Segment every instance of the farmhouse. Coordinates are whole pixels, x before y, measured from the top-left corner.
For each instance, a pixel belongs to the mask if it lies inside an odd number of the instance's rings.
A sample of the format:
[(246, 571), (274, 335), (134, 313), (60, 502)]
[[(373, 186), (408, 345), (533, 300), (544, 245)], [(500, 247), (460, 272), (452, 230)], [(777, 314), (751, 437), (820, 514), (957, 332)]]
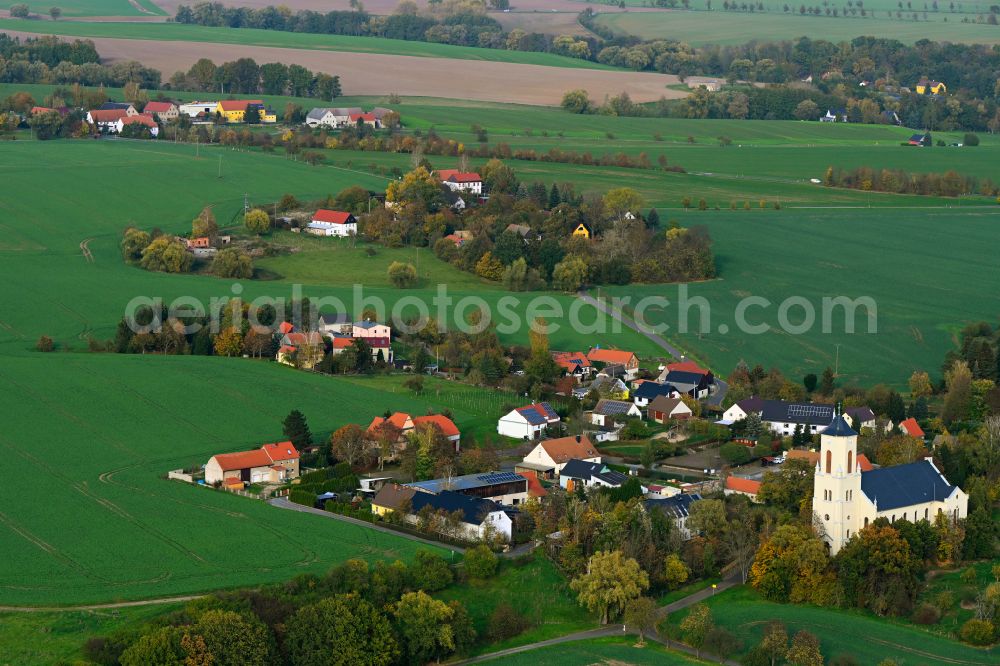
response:
[(631, 392), (632, 400), (638, 407), (642, 408), (646, 407), (654, 400), (658, 397), (679, 397), (680, 394), (675, 387), (669, 384), (662, 384), (654, 381), (646, 380), (644, 381), (640, 380), (635, 389)]
[(400, 412), (395, 412), (387, 418), (381, 417), (375, 417), (367, 428), (368, 433), (374, 433), (383, 423), (387, 422), (400, 431), (400, 439), (404, 440), (415, 428), (426, 425), (436, 427), (454, 446), (458, 452), (461, 434), (456, 424), (449, 418), (441, 414), (437, 414), (413, 417), (406, 413)]
[(647, 414), (649, 420), (659, 423), (665, 423), (671, 419), (684, 420), (691, 418), (693, 415), (691, 408), (679, 397), (673, 397), (659, 396), (649, 403)]
[(275, 358), (279, 363), (309, 369), (314, 368), (322, 359), (325, 351), (323, 337), (320, 333), (314, 331), (305, 333), (299, 332), (289, 332), (282, 336), (281, 344)]
[(526, 501), (528, 497), (528, 482), (526, 478), (514, 472), (495, 471), (490, 472), (429, 480), (405, 484), (409, 487), (423, 493), (439, 494), (448, 491), (483, 499), (488, 499), (502, 505), (516, 506)]
[(857, 434), (839, 414), (821, 434), (821, 448), (814, 479), (813, 512), (822, 524), (824, 538), (834, 555), (855, 534), (877, 518), (886, 518), (892, 524), (897, 518), (916, 522), (920, 520), (933, 521), (939, 513), (954, 523), (967, 516), (968, 495), (955, 485), (950, 484), (929, 458), (906, 464), (863, 471), (857, 461)]
[(323, 314), (319, 316), (318, 326), (321, 332), (331, 335), (351, 335), (353, 323), (348, 314), (344, 313), (337, 313), (335, 314)]
[(354, 113), (349, 116), (349, 121), (351, 125), (362, 124), (375, 128), (381, 128), (381, 120), (372, 113)]
[(419, 512), (426, 507), (433, 513), (459, 517), (459, 537), (474, 541), (497, 535), (508, 541), (512, 538), (512, 519), (500, 505), (486, 499), (476, 498), (450, 491), (443, 491), (438, 494), (420, 492), (415, 489), (395, 484), (385, 484), (372, 501), (372, 513), (383, 517), (397, 511), (406, 512), (402, 519), (410, 524), (420, 522)]
[(205, 120), (210, 120), (214, 116), (219, 105), (219, 101), (194, 101), (177, 106), (179, 113), (186, 115), (194, 119), (199, 117)]
[(642, 411), (632, 402), (607, 399), (601, 399), (597, 403), (591, 413), (590, 417), (590, 421), (593, 425), (604, 426), (608, 426), (612, 425), (616, 418), (626, 419), (627, 418), (642, 418)]
[(727, 496), (736, 494), (750, 497), (752, 501), (757, 501), (757, 495), (761, 486), (761, 482), (753, 479), (734, 476), (728, 476), (725, 481), (724, 490), (724, 494)]
[(478, 173), (472, 172), (464, 172), (454, 169), (434, 171), (434, 173), (444, 185), (454, 192), (461, 191), (469, 192), (477, 195), (482, 194), (482, 178)]
[(554, 475), (558, 475), (568, 462), (573, 459), (597, 463), (603, 462), (601, 457), (586, 435), (573, 436), (542, 441), (524, 457), (522, 464), (531, 464), (530, 468), (540, 472), (550, 478)]
[(697, 399), (705, 398), (714, 390), (715, 384), (714, 375), (710, 372), (694, 372), (686, 370), (668, 370), (661, 377), (662, 382), (673, 386), (678, 391)]
[(218, 454), (209, 459), (205, 467), (205, 480), (207, 484), (221, 483), (234, 477), (243, 483), (279, 483), (299, 477), (299, 453), (290, 441), (273, 444), (266, 444), (256, 450), (225, 454)]
[(247, 112), (251, 109), (256, 109), (259, 114), (260, 123), (273, 123), (277, 122), (276, 114), (272, 111), (266, 108), (262, 100), (247, 100), (219, 100), (216, 110), (228, 123), (244, 123)]
[[(745, 418), (751, 413), (755, 412), (759, 414), (763, 423), (767, 425), (777, 436), (788, 436), (793, 435), (797, 426), (804, 432), (811, 435), (819, 432), (831, 423), (835, 415), (834, 405), (819, 403), (800, 403), (777, 400), (768, 400), (752, 397), (736, 402), (726, 410), (720, 423), (730, 425)], [(875, 427), (874, 415), (870, 408), (861, 406), (848, 409), (845, 413), (845, 418), (859, 427)]]
[(386, 324), (382, 324), (369, 320), (364, 320), (353, 323), (351, 332), (351, 336), (355, 338), (391, 338), (391, 327)]
[(560, 418), (548, 402), (542, 402), (515, 409), (499, 419), (497, 430), (498, 434), (509, 437), (528, 440), (540, 437), (548, 426), (560, 422)]
[(110, 110), (115, 110), (124, 111), (126, 115), (137, 115), (138, 112), (134, 105), (128, 102), (116, 102), (108, 101), (101, 105), (97, 110), (103, 111)]
[(88, 111), (86, 121), (100, 131), (108, 132), (111, 131), (117, 131), (118, 121), (129, 114), (123, 109), (100, 109)]
[(647, 511), (654, 510), (659, 510), (672, 520), (683, 540), (689, 540), (692, 535), (686, 523), (690, 513), (691, 506), (702, 499), (699, 493), (678, 494), (665, 498), (646, 499), (642, 505)]
[(923, 440), (925, 436), (925, 433), (914, 418), (910, 417), (899, 423), (897, 427), (903, 433), (909, 436)]
[(304, 230), (308, 233), (321, 236), (332, 236), (345, 237), (357, 234), (357, 221), (353, 214), (348, 212), (319, 209), (314, 213), (310, 222)]
[(639, 365), (638, 357), (632, 352), (628, 351), (604, 349), (596, 347), (590, 350), (587, 355), (588, 359), (593, 363), (601, 363), (605, 365), (621, 365), (625, 371), (625, 379), (630, 380), (634, 379), (638, 373)]
[(120, 134), (126, 125), (141, 124), (149, 129), (151, 136), (158, 137), (159, 126), (153, 117), (145, 113), (132, 116), (124, 116), (118, 119), (114, 126), (115, 131)]
[(318, 107), (310, 110), (306, 117), (306, 123), (309, 127), (314, 128), (322, 126), (332, 128), (337, 128), (337, 116), (334, 116), (333, 109)]
[(947, 91), (946, 85), (942, 82), (922, 78), (915, 86), (916, 94), (921, 95), (929, 94), (936, 95), (944, 95)]
[(157, 116), (161, 122), (168, 122), (177, 119), (180, 113), (177, 105), (172, 102), (166, 101), (149, 101), (143, 109), (143, 113)]
[(622, 486), (628, 479), (628, 475), (611, 469), (606, 465), (600, 462), (593, 462), (575, 459), (570, 459), (560, 472), (560, 486), (569, 492), (573, 492), (577, 487), (609, 487), (613, 488)]
[(552, 352), (552, 357), (555, 363), (561, 367), (566, 375), (574, 377), (579, 382), (591, 375), (593, 368), (588, 358), (582, 352)]

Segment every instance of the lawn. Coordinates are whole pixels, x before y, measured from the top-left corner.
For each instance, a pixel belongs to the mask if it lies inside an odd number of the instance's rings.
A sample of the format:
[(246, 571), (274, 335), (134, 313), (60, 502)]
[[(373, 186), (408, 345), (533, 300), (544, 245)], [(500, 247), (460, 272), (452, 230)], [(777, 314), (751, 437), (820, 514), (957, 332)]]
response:
[[(437, 595), (445, 601), (456, 600), (462, 602), (470, 613), (480, 640), (473, 653), (480, 654), (545, 640), (559, 636), (596, 627), (596, 619), (577, 603), (564, 577), (546, 557), (538, 556), (526, 563), (503, 561), (498, 575), (489, 580), (450, 588)], [(492, 644), (487, 637), (490, 616), (501, 603), (508, 603), (536, 625), (516, 637)]]
[[(0, 31), (11, 30), (86, 38), (114, 38), (153, 41), (179, 41), (246, 45), (344, 52), (374, 53), (423, 57), (502, 62), (552, 66), (568, 68), (615, 69), (601, 64), (570, 57), (538, 52), (514, 51), (372, 37), (302, 33), (246, 28), (221, 28), (173, 23), (140, 23), (116, 22), (104, 23), (61, 21), (57, 22), (14, 19), (0, 19)], [(114, 0), (92, 0), (111, 4)]]
[[(781, 6), (769, 6), (767, 13), (723, 12), (719, 2), (716, 11), (634, 12), (604, 14), (598, 17), (597, 24), (619, 33), (633, 35), (646, 39), (672, 39), (695, 45), (743, 44), (754, 40), (761, 41), (794, 40), (803, 36), (836, 42), (847, 41), (863, 35), (875, 35), (911, 44), (923, 39), (963, 43), (995, 44), (1000, 42), (1000, 30), (988, 24), (962, 23), (963, 17), (975, 18), (976, 14), (929, 13), (927, 20), (914, 21), (887, 17), (885, 8), (866, 18), (854, 17), (801, 16), (797, 11), (799, 4), (794, 4), (795, 13), (784, 13)], [(920, 10), (922, 18), (922, 3), (914, 3)]]
[(485, 662), (483, 663), (500, 664), (515, 666), (577, 666), (583, 664), (604, 664), (620, 666), (628, 665), (643, 666), (676, 666), (714, 663), (693, 658), (655, 643), (647, 642), (645, 647), (636, 647), (636, 637), (610, 637), (608, 638), (592, 639), (539, 648)]
[[(861, 664), (875, 664), (886, 658), (894, 658), (898, 663), (915, 664), (962, 664), (968, 666), (983, 666), (997, 663), (998, 650), (981, 650), (887, 618), (878, 618), (859, 611), (838, 610), (799, 605), (773, 603), (761, 600), (749, 587), (737, 587), (716, 595), (708, 601), (715, 623), (725, 627), (739, 637), (747, 650), (759, 642), (767, 622), (777, 619), (785, 624), (790, 636), (804, 628), (820, 638), (822, 654), (828, 659), (841, 654), (851, 655)], [(670, 615), (671, 624), (676, 628), (685, 612)]]

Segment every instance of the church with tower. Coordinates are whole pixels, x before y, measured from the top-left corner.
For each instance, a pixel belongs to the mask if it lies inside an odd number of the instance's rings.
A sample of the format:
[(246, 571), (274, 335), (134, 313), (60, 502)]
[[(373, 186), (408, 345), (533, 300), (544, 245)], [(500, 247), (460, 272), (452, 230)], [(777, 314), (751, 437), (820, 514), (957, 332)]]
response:
[(854, 534), (878, 518), (886, 518), (890, 523), (904, 519), (914, 522), (925, 519), (933, 523), (939, 512), (954, 522), (967, 516), (968, 495), (957, 486), (950, 484), (929, 458), (906, 464), (863, 471), (858, 463), (857, 444), (858, 433), (852, 429), (842, 415), (838, 413), (830, 425), (821, 432), (821, 446), (814, 479), (813, 511), (824, 531), (823, 536), (830, 548), (831, 555), (836, 554)]

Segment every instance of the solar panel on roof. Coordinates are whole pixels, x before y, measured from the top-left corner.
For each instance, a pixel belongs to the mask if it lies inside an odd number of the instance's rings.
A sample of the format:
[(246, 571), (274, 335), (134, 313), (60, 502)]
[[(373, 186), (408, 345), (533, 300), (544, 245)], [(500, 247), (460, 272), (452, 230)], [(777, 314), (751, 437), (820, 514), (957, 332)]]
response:
[(522, 408), (517, 411), (532, 425), (538, 425), (546, 423), (546, 419), (533, 408)]

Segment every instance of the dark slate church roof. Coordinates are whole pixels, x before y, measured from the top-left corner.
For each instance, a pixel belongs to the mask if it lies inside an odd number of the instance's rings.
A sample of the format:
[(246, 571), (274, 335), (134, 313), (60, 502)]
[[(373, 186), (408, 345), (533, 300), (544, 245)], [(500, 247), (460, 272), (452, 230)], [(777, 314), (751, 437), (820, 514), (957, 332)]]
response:
[(820, 433), (824, 435), (844, 437), (854, 436), (859, 434), (851, 428), (843, 417), (842, 415), (837, 415), (831, 424)]
[(928, 502), (943, 500), (952, 494), (956, 487), (950, 484), (928, 459), (924, 459), (916, 462), (877, 469), (863, 473), (861, 479), (861, 488), (864, 493), (877, 507), (879, 512)]

